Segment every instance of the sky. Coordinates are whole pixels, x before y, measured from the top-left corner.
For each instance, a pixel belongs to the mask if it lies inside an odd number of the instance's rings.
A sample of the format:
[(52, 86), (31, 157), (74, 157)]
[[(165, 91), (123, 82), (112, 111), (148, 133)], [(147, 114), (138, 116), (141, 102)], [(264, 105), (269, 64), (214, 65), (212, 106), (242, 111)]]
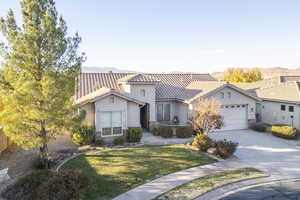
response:
[[(223, 70), (229, 67), (270, 67), (279, 66), (293, 69), (300, 67), (300, 0), (294, 0), (173, 0), (56, 0), (56, 6), (59, 12), (67, 22), (71, 35), (78, 31), (83, 40), (80, 49), (87, 54), (87, 60), (84, 64), (85, 66), (114, 67), (135, 71), (148, 72), (162, 72), (179, 71), (203, 73), (209, 73)], [(21, 21), (19, 0), (0, 0), (0, 16), (5, 16), (9, 8), (13, 9), (20, 23)]]

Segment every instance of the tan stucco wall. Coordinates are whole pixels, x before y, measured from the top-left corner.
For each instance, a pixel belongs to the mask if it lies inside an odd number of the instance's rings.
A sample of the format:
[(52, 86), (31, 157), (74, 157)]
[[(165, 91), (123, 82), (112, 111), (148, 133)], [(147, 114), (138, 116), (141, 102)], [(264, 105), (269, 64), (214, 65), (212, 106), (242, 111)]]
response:
[(81, 107), (84, 111), (85, 109), (85, 115), (84, 124), (89, 125), (95, 125), (95, 108), (94, 103), (89, 103), (84, 105)]
[(140, 120), (140, 109), (138, 104), (131, 102), (127, 102), (127, 110), (128, 108), (127, 115), (128, 127), (141, 127)]
[[(155, 85), (133, 85), (127, 86), (129, 85), (125, 85), (122, 87), (126, 88), (126, 91), (131, 93), (129, 94), (136, 99), (140, 100), (140, 101), (148, 103), (149, 105), (150, 119), (149, 119), (151, 122), (156, 121), (156, 110), (155, 91)], [(141, 94), (141, 90), (144, 89), (145, 91), (145, 96), (142, 96)]]
[(95, 119), (96, 125), (95, 123), (96, 128), (96, 132), (100, 132), (102, 129), (102, 125), (100, 119), (101, 112), (110, 111), (119, 111), (123, 114), (121, 114), (122, 119), (122, 127), (123, 129), (127, 129), (127, 100), (121, 98), (116, 96), (114, 96), (114, 103), (111, 103), (110, 101), (110, 97), (112, 96), (108, 96), (95, 102), (95, 111), (96, 111), (95, 115)]
[[(244, 104), (248, 105), (248, 119), (255, 119), (256, 103), (257, 102), (256, 100), (238, 92), (230, 88), (227, 87), (218, 92), (213, 95), (212, 96), (220, 101), (222, 105), (240, 104)], [(224, 99), (222, 98), (221, 97), (221, 93), (222, 91), (225, 95), (224, 94)], [(231, 94), (231, 98), (228, 98), (228, 92), (232, 93)]]
[[(214, 98), (218, 100), (221, 104), (222, 105), (228, 105), (237, 104), (241, 105), (242, 104), (247, 105), (247, 109), (248, 117), (247, 115), (248, 120), (255, 120), (256, 118), (255, 114), (256, 108), (256, 100), (245, 95), (237, 91), (227, 87), (224, 88), (216, 93), (207, 98)], [(192, 110), (194, 106), (194, 105), (197, 101), (196, 99), (194, 102), (193, 101), (189, 107), (189, 110)], [(229, 99), (228, 95), (228, 91), (229, 92), (231, 93), (231, 97)], [(222, 98), (222, 94), (221, 96), (222, 91), (224, 94), (224, 98)]]
[[(300, 109), (299, 105), (283, 103), (273, 102), (267, 101), (263, 101), (261, 104), (261, 118), (262, 122), (269, 124), (287, 124), (292, 125), (292, 120), (290, 116), (294, 116), (293, 123), (293, 124), (296, 128), (300, 130), (299, 117)], [(294, 112), (289, 112), (288, 107), (289, 106), (294, 106)], [(281, 110), (281, 105), (286, 105), (286, 110), (284, 111)]]

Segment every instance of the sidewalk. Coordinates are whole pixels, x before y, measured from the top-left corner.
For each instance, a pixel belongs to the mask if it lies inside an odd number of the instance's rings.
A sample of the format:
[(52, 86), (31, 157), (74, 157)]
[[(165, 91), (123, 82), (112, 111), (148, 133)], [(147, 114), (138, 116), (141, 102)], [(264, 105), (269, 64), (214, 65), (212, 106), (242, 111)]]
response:
[[(205, 176), (211, 173), (222, 172), (226, 170), (232, 169), (233, 163), (231, 163), (236, 161), (227, 160), (229, 161), (224, 161), (216, 163), (190, 168), (161, 177), (150, 182), (133, 189), (127, 192), (122, 194), (112, 200), (150, 200), (161, 194), (166, 192), (178, 186), (191, 181), (198, 178)], [(240, 168), (245, 166), (238, 165), (237, 164), (235, 168)]]

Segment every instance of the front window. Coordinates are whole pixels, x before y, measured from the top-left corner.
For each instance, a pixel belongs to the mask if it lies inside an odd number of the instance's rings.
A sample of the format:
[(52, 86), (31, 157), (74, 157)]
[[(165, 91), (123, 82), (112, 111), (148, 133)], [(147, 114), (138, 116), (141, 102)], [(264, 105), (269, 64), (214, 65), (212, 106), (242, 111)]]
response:
[(230, 100), (231, 96), (231, 92), (228, 92), (228, 97)]
[(224, 99), (224, 92), (221, 92), (220, 94), (222, 99)]
[(289, 106), (289, 112), (294, 112), (294, 106)]
[(157, 107), (157, 120), (160, 121), (170, 121), (170, 104), (158, 104)]
[(101, 116), (102, 136), (113, 136), (122, 135), (122, 127), (121, 112), (117, 112), (113, 111), (115, 112), (103, 112), (102, 111)]
[(281, 105), (281, 110), (284, 111), (286, 110), (286, 106), (285, 105)]
[(144, 97), (146, 96), (146, 93), (145, 89), (141, 89), (141, 96)]

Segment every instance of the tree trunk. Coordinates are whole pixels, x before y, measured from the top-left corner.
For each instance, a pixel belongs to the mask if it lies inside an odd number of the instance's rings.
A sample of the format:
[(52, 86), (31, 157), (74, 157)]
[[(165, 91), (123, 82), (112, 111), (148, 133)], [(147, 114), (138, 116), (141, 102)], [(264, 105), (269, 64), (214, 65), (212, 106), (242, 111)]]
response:
[(47, 140), (46, 136), (47, 136), (46, 130), (45, 129), (43, 125), (42, 125), (40, 137), (41, 135), (43, 143), (42, 146), (40, 148), (40, 158), (42, 163), (43, 161), (43, 167), (44, 165), (45, 169), (49, 169), (48, 151)]

